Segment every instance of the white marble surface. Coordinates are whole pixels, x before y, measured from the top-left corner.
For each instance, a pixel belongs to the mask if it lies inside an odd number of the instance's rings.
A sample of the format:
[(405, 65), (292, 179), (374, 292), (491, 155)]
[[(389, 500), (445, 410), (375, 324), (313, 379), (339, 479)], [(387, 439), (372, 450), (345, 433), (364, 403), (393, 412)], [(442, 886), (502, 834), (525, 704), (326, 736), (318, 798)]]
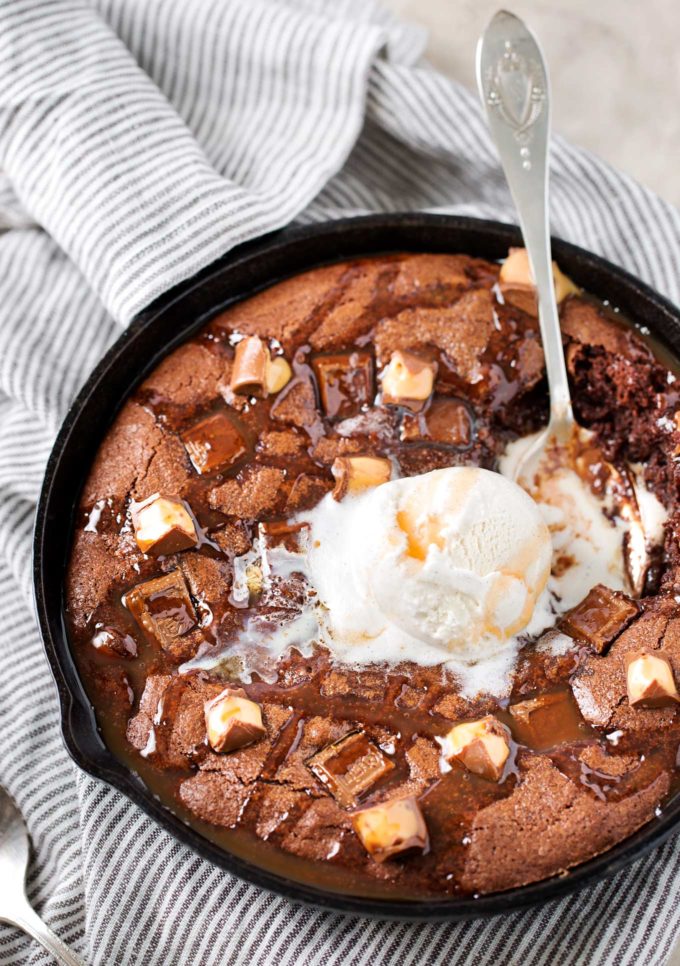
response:
[[(667, 200), (680, 206), (680, 0), (512, 0), (506, 7), (526, 20), (538, 35), (547, 55), (551, 71), (555, 129), (575, 142), (590, 149), (650, 187)], [(429, 58), (436, 67), (471, 86), (474, 82), (474, 54), (477, 38), (494, 12), (505, 4), (500, 0), (383, 0), (395, 12), (430, 29)]]

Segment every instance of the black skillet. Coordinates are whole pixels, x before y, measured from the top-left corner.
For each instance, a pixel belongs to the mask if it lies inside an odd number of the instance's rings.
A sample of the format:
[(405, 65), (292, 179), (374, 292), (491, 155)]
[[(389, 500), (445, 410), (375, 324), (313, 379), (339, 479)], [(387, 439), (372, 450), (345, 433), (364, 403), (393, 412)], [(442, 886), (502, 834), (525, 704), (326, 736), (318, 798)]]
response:
[[(359, 256), (398, 251), (464, 253), (492, 260), (503, 258), (511, 245), (522, 244), (517, 228), (499, 223), (461, 217), (418, 214), (392, 214), (349, 219), (277, 233), (233, 252), (168, 293), (134, 320), (101, 360), (79, 394), (64, 421), (49, 459), (37, 512), (34, 543), (34, 583), (36, 607), (46, 651), (59, 692), (62, 731), (69, 754), (84, 771), (118, 788), (172, 835), (215, 864), (256, 885), (289, 898), (354, 914), (421, 919), (455, 919), (508, 912), (535, 903), (550, 900), (602, 879), (634, 861), (664, 841), (680, 823), (680, 794), (665, 805), (662, 814), (622, 843), (564, 875), (523, 887), (478, 898), (411, 901), (349, 896), (318, 889), (264, 870), (216, 846), (173, 814), (104, 745), (74, 662), (64, 622), (64, 577), (76, 505), (89, 466), (120, 405), (158, 361), (224, 307), (278, 281), (321, 264)], [(552, 250), (562, 269), (582, 287), (621, 310), (623, 314), (644, 325), (673, 352), (680, 357), (680, 311), (643, 283), (600, 257), (556, 239)]]

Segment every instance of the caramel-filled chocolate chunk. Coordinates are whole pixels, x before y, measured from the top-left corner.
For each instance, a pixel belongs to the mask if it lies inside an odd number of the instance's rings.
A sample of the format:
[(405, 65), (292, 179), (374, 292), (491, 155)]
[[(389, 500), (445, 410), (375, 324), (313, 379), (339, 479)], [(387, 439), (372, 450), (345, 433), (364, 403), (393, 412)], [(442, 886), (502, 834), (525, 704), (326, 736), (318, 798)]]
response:
[(378, 862), (383, 862), (397, 855), (403, 855), (410, 852), (425, 852), (429, 846), (428, 829), (415, 796), (405, 798), (388, 801), (357, 812), (352, 815), (352, 823), (358, 836), (368, 853)]
[(549, 749), (565, 742), (581, 740), (590, 732), (582, 717), (571, 691), (567, 689), (544, 693), (509, 706), (509, 711), (514, 720), (513, 732), (517, 741), (535, 750), (541, 751)]
[(336, 482), (333, 492), (334, 499), (339, 501), (349, 494), (357, 493), (369, 488), (377, 486), (389, 481), (391, 477), (392, 467), (390, 460), (381, 457), (359, 456), (352, 457), (339, 457), (335, 459), (331, 468)]
[(247, 449), (245, 441), (236, 426), (225, 412), (218, 412), (189, 427), (181, 436), (183, 442), (193, 466), (200, 475), (208, 474), (230, 465), (244, 455)]
[(123, 602), (142, 629), (152, 641), (164, 648), (171, 647), (177, 638), (184, 636), (196, 626), (197, 619), (184, 576), (178, 569), (169, 573), (137, 585), (125, 594)]
[(672, 665), (669, 656), (661, 650), (651, 651), (643, 650), (630, 652), (625, 655), (627, 692), (630, 705), (635, 708), (658, 708), (671, 707), (680, 703), (680, 699), (675, 682)]
[(288, 362), (281, 355), (272, 359), (268, 346), (257, 336), (246, 336), (237, 344), (230, 382), (230, 388), (235, 393), (262, 397), (280, 391), (288, 382), (292, 376), (292, 371)]
[(142, 552), (154, 556), (162, 556), (178, 552), (196, 546), (199, 541), (194, 521), (182, 501), (156, 493), (142, 502), (131, 505), (131, 516), (137, 544)]
[[(527, 251), (523, 248), (511, 248), (507, 257), (501, 267), (499, 277), (499, 288), (504, 300), (512, 304), (531, 315), (537, 315), (537, 303), (535, 286), (532, 275)], [(552, 266), (556, 300), (559, 305), (568, 295), (577, 293), (579, 290), (572, 280), (561, 271), (557, 263), (553, 261)]]
[(621, 592), (613, 590), (599, 583), (588, 594), (581, 603), (563, 616), (560, 622), (561, 630), (575, 639), (590, 645), (598, 654), (603, 654), (620, 633), (640, 614), (640, 606), (632, 599)]
[(373, 359), (369, 352), (355, 351), (356, 352), (317, 356), (311, 363), (317, 380), (321, 402), (325, 415), (330, 419), (344, 419), (358, 414), (363, 406), (373, 401)]
[(307, 760), (307, 766), (313, 773), (328, 789), (339, 804), (346, 808), (357, 804), (361, 796), (394, 768), (394, 764), (383, 753), (362, 731), (355, 731), (348, 734), (339, 740), (327, 746)]
[(508, 728), (491, 715), (481, 719), (456, 725), (449, 731), (441, 742), (444, 756), (447, 760), (457, 759), (470, 771), (491, 781), (498, 782), (503, 775), (506, 763), (510, 754), (510, 733)]
[(256, 336), (246, 336), (236, 345), (235, 354), (230, 381), (230, 387), (233, 392), (251, 395), (265, 395), (267, 364), (269, 360), (269, 351), (263, 340)]
[(438, 365), (409, 352), (396, 350), (392, 354), (389, 362), (380, 375), (383, 403), (400, 405), (418, 412), (432, 393)]
[(204, 709), (208, 741), (212, 749), (219, 753), (227, 753), (254, 743), (262, 738), (267, 733), (263, 723), (261, 708), (257, 703), (249, 699), (242, 688), (227, 688), (216, 697), (206, 703)]
[(415, 414), (406, 414), (401, 425), (401, 439), (407, 441), (423, 439), (438, 443), (459, 447), (468, 447), (472, 441), (473, 431), (472, 418), (467, 404), (461, 400), (444, 398), (434, 399), (427, 411)]

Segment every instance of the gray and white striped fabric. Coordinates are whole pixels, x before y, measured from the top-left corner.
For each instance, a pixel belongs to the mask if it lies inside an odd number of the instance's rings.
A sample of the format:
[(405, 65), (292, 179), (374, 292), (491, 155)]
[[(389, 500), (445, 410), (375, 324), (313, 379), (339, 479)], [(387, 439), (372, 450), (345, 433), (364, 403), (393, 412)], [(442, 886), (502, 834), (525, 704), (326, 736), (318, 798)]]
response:
[[(55, 693), (31, 612), (30, 533), (43, 468), (57, 427), (80, 384), (117, 333), (150, 301), (237, 244), (295, 220), (309, 223), (356, 213), (421, 209), (514, 219), (509, 197), (473, 96), (422, 64), (423, 33), (396, 21), (371, 0), (133, 0), (2, 0), (0, 10), (0, 335), (0, 777), (27, 817), (35, 849), (29, 884), (30, 899), (48, 923), (93, 964), (408, 964), (664, 963), (680, 927), (677, 838), (613, 879), (571, 897), (503, 918), (436, 925), (363, 920), (297, 906), (231, 878), (176, 843), (116, 791), (78, 772), (61, 746)], [(680, 294), (680, 215), (660, 200), (593, 157), (557, 140), (553, 168), (553, 231), (618, 262), (677, 301)], [(45, 963), (49, 958), (13, 929), (0, 926), (0, 963)]]

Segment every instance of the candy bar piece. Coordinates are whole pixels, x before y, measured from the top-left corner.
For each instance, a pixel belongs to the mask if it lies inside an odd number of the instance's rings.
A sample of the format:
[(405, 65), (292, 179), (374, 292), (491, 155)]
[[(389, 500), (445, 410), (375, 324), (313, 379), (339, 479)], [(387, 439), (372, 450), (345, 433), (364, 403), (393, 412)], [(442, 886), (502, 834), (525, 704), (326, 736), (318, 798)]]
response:
[(426, 824), (416, 798), (412, 797), (391, 800), (359, 811), (352, 815), (352, 822), (355, 830), (364, 847), (376, 861), (383, 862), (397, 855), (415, 851), (423, 853), (429, 848), (429, 838)]
[[(527, 251), (523, 248), (511, 248), (507, 257), (501, 267), (499, 278), (499, 285), (504, 300), (533, 315), (537, 314), (536, 292)], [(559, 304), (569, 295), (579, 292), (578, 287), (559, 268), (556, 262), (552, 262), (556, 300)]]
[(510, 706), (509, 711), (514, 720), (513, 732), (517, 741), (536, 750), (546, 750), (564, 742), (583, 739), (586, 733), (584, 723), (575, 700), (570, 690), (565, 688), (559, 691), (548, 692), (522, 701)]
[(305, 763), (313, 773), (329, 790), (340, 806), (345, 808), (356, 805), (361, 796), (394, 768), (394, 764), (382, 752), (362, 731), (354, 731), (322, 749)]
[(382, 390), (383, 403), (400, 405), (415, 411), (421, 410), (432, 393), (437, 370), (436, 363), (425, 360), (411, 353), (397, 350), (392, 353), (389, 363), (380, 375)]
[(614, 640), (632, 621), (640, 612), (640, 607), (633, 599), (618, 591), (614, 591), (600, 583), (592, 589), (580, 604), (564, 615), (560, 623), (560, 629), (571, 637), (588, 645), (599, 654), (603, 654)]
[(661, 651), (651, 651), (643, 650), (628, 653), (625, 657), (628, 699), (631, 706), (635, 708), (655, 708), (670, 707), (680, 702), (680, 697), (676, 686), (671, 662), (667, 654)]
[(510, 731), (495, 718), (490, 715), (476, 721), (466, 722), (456, 725), (447, 733), (442, 742), (443, 754), (447, 760), (455, 759), (460, 761), (468, 770), (489, 780), (499, 782), (510, 754)]
[(181, 437), (193, 466), (200, 475), (208, 474), (233, 463), (246, 453), (246, 444), (240, 432), (225, 412), (218, 412), (205, 418), (184, 432)]
[(467, 405), (461, 400), (441, 398), (434, 400), (426, 412), (405, 415), (401, 427), (401, 439), (406, 441), (422, 439), (458, 447), (470, 446), (473, 431), (472, 418)]
[(216, 697), (205, 704), (204, 710), (208, 742), (213, 750), (220, 753), (233, 751), (254, 743), (262, 738), (267, 733), (263, 723), (260, 705), (248, 698), (244, 690), (239, 688), (227, 688)]
[(344, 498), (347, 494), (360, 492), (368, 488), (380, 485), (390, 480), (392, 471), (392, 464), (388, 459), (380, 457), (360, 456), (339, 457), (334, 460), (331, 469), (336, 482), (333, 492), (333, 498), (339, 501)]
[(172, 646), (176, 639), (185, 635), (197, 625), (196, 615), (183, 574), (178, 569), (169, 573), (137, 585), (125, 594), (123, 602), (142, 629), (152, 641), (165, 648)]
[(246, 336), (237, 344), (230, 382), (230, 388), (234, 393), (258, 396), (264, 396), (278, 392), (285, 386), (292, 376), (292, 371), (288, 362), (281, 355), (272, 359), (267, 345), (257, 336)]
[(317, 356), (312, 363), (319, 389), (322, 406), (326, 416), (330, 419), (343, 419), (358, 414), (363, 406), (373, 401), (373, 361), (369, 352), (355, 351), (350, 353)]
[(131, 516), (137, 544), (142, 552), (154, 556), (168, 555), (197, 545), (198, 538), (194, 522), (186, 507), (180, 500), (162, 496), (158, 492), (140, 503), (133, 504), (131, 508)]

